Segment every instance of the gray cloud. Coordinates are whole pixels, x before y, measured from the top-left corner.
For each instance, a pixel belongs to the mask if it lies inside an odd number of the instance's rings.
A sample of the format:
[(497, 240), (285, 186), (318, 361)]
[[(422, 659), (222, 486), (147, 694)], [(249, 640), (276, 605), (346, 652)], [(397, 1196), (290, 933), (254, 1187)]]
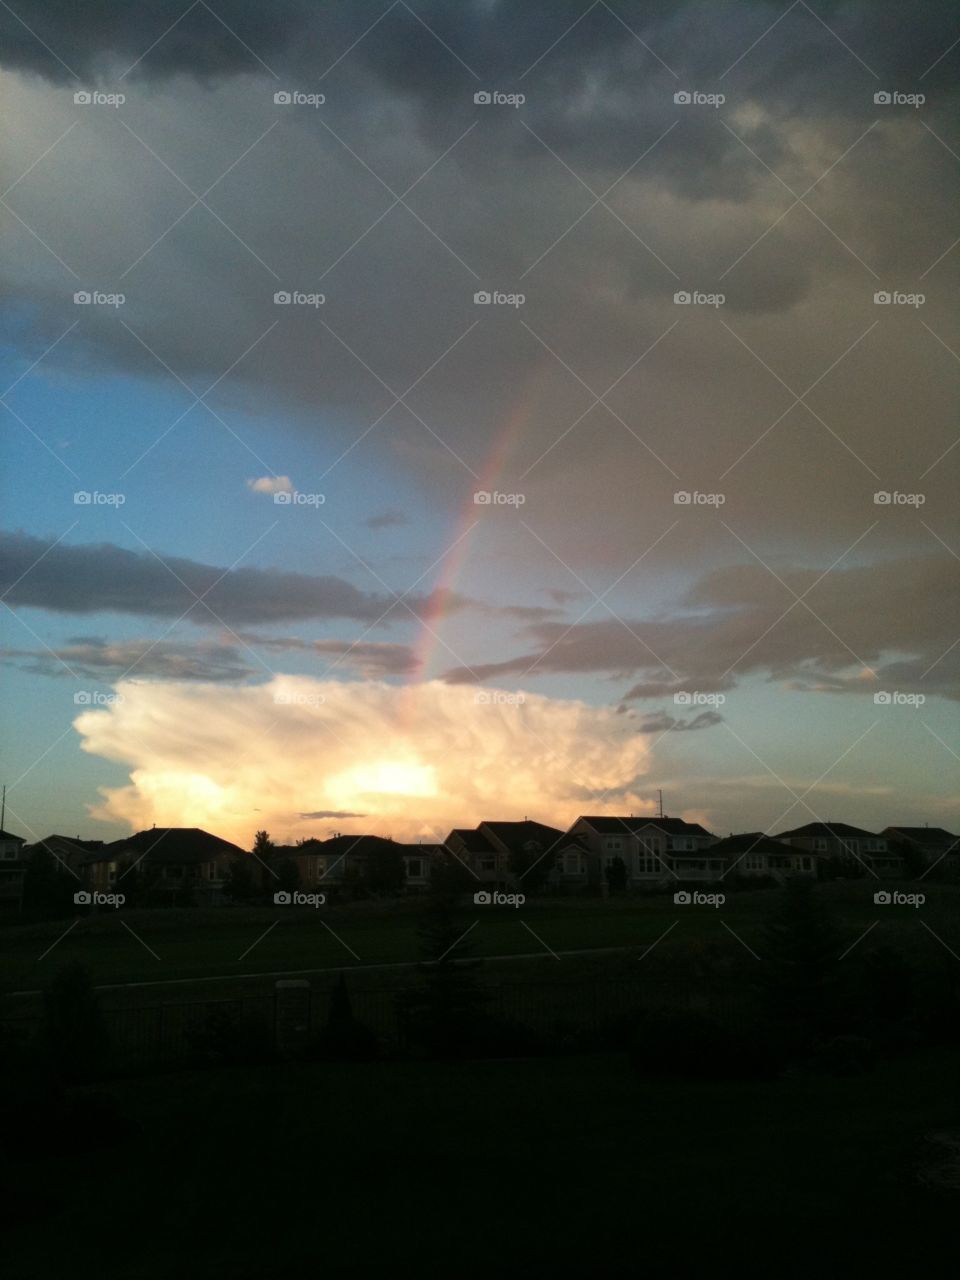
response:
[(960, 659), (957, 655), (955, 620), (960, 613), (960, 584), (952, 557), (942, 554), (832, 570), (782, 569), (778, 580), (763, 566), (747, 565), (713, 571), (697, 581), (682, 601), (683, 610), (666, 619), (616, 618), (566, 627), (559, 623), (536, 624), (528, 629), (538, 647), (509, 660), (451, 669), (444, 678), (452, 684), (510, 676), (567, 673), (603, 673), (624, 677), (640, 671), (644, 677), (624, 694), (623, 702), (661, 697), (682, 691), (721, 692), (752, 673), (799, 688), (865, 694), (894, 689), (960, 699)]
[[(148, 552), (135, 552), (108, 543), (72, 546), (18, 533), (1, 533), (0, 538), (0, 591), (12, 606), (40, 608), (71, 614), (115, 613), (178, 618), (185, 614), (195, 623), (241, 625), (304, 619), (347, 618), (374, 624), (393, 605), (389, 597), (361, 592), (343, 579), (253, 568), (229, 569), (175, 557), (158, 557)], [(451, 613), (465, 606), (465, 600), (447, 591), (440, 599), (440, 608)], [(404, 598), (415, 613), (431, 605), (431, 596), (413, 595)], [(196, 599), (203, 596), (207, 608)], [(401, 605), (401, 615), (410, 616)]]
[(372, 530), (377, 530), (409, 524), (409, 518), (401, 511), (394, 509), (389, 509), (383, 512), (367, 518), (364, 523)]
[(0, 661), (20, 668), (32, 674), (50, 677), (80, 677), (111, 682), (129, 674), (132, 678), (152, 678), (179, 681), (189, 680), (230, 683), (243, 681), (263, 670), (250, 665), (238, 648), (220, 643), (183, 644), (169, 641), (136, 640), (111, 642), (100, 638), (85, 637), (72, 639), (62, 646), (46, 649), (0, 648)]

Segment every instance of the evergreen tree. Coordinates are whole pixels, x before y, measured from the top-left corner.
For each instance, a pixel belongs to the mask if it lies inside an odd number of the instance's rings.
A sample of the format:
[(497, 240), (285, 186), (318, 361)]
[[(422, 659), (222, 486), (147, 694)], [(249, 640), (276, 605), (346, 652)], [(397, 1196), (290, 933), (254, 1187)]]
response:
[(406, 996), (400, 1009), (411, 1041), (433, 1056), (444, 1057), (464, 1057), (477, 1048), (484, 1030), (486, 996), (478, 983), (473, 948), (464, 940), (471, 924), (456, 910), (456, 896), (445, 882), (432, 890), (419, 932), (420, 952), (423, 959), (421, 985)]

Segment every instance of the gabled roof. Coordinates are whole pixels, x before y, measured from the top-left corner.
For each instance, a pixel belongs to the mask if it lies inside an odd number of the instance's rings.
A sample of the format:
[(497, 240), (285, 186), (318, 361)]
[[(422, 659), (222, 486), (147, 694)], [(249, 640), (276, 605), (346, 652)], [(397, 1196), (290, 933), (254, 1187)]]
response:
[(562, 839), (564, 833), (560, 830), (532, 820), (520, 821), (483, 821), (478, 825), (481, 833), (488, 832), (509, 849), (522, 850), (529, 842), (534, 842), (543, 850), (551, 848), (558, 840)]
[(4, 830), (0, 829), (0, 839), (5, 840), (11, 840), (24, 845), (26, 842), (24, 838)]
[(921, 844), (933, 844), (937, 845), (957, 843), (960, 839), (943, 829), (935, 827), (923, 827), (891, 826), (884, 829), (883, 835), (894, 837), (900, 837)]
[(483, 833), (476, 829), (452, 829), (444, 843), (449, 844), (451, 837), (458, 837), (468, 853), (494, 853), (495, 849)]
[(690, 823), (678, 818), (662, 817), (643, 815), (638, 816), (632, 815), (627, 817), (581, 816), (577, 821), (588, 823), (598, 834), (609, 835), (628, 833), (632, 834), (648, 826), (653, 826), (669, 835), (709, 836), (711, 834), (698, 823)]
[(102, 840), (85, 840), (78, 837), (68, 837), (57, 834), (53, 834), (33, 843), (30, 847), (33, 851), (41, 847), (49, 850), (56, 849), (65, 851), (69, 853), (92, 853), (103, 849), (106, 843)]
[(144, 858), (148, 863), (198, 863), (209, 861), (218, 856), (252, 856), (238, 846), (199, 828), (153, 828), (138, 832), (129, 837), (113, 842), (90, 860), (97, 861), (128, 853)]
[(776, 838), (783, 840), (791, 837), (804, 838), (834, 838), (838, 839), (857, 838), (878, 838), (876, 834), (844, 823), (834, 823), (812, 822), (798, 828), (779, 833)]
[(782, 841), (761, 832), (732, 834), (710, 847), (709, 852), (711, 856), (719, 854), (729, 856), (738, 857), (748, 854), (769, 854), (796, 855), (798, 851)]

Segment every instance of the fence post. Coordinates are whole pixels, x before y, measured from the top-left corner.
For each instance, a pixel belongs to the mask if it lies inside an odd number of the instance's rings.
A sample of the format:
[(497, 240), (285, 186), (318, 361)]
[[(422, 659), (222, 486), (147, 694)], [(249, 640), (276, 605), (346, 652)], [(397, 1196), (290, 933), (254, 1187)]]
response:
[(278, 1052), (285, 1057), (293, 1056), (305, 1047), (309, 1036), (310, 1016), (311, 984), (306, 980), (278, 980), (275, 984), (275, 1041)]

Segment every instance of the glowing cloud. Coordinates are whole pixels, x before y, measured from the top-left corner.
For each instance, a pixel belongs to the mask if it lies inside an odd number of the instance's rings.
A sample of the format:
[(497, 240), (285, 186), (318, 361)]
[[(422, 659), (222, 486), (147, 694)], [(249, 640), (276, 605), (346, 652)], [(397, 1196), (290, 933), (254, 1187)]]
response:
[[(82, 713), (74, 722), (85, 750), (130, 768), (130, 784), (102, 790), (103, 801), (91, 810), (93, 816), (139, 828), (156, 825), (198, 825), (249, 848), (255, 829), (265, 826), (277, 841), (321, 833), (305, 813), (362, 811), (364, 817), (335, 825), (403, 838), (442, 838), (453, 825), (472, 825), (486, 816), (512, 820), (526, 815), (563, 827), (581, 812), (641, 807), (644, 801), (633, 791), (646, 765), (647, 743), (610, 710), (533, 695), (502, 694), (431, 682), (403, 689), (379, 683), (321, 682), (303, 677), (279, 676), (268, 684), (228, 690), (214, 684), (126, 682), (116, 686), (124, 698), (106, 709)], [(602, 798), (609, 790), (616, 798), (606, 805)]]

